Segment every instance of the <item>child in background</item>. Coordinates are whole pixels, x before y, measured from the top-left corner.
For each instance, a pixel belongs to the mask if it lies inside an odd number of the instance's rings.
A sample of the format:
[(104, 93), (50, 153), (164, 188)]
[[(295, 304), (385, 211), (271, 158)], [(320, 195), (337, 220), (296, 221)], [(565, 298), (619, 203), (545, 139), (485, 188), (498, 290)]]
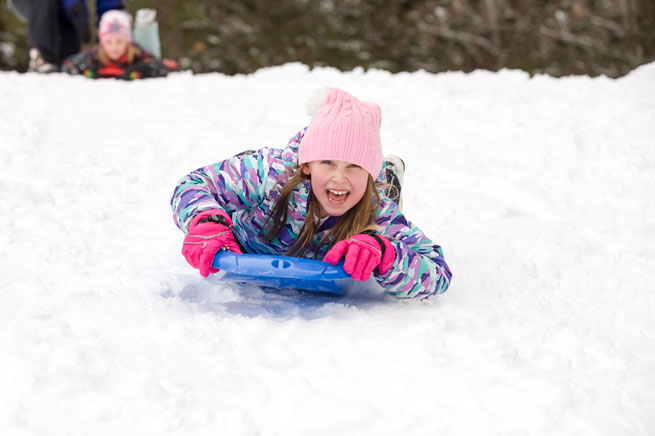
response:
[(226, 249), (238, 253), (272, 254), (321, 259), (334, 265), (344, 258), (344, 269), (355, 280), (368, 280), (372, 274), (381, 286), (399, 297), (426, 297), (446, 291), (452, 274), (444, 259), (441, 248), (429, 239), (401, 213), (397, 204), (386, 196), (384, 185), (386, 178), (380, 138), (381, 111), (378, 104), (363, 102), (336, 87), (316, 97), (318, 107), (308, 127), (293, 137), (285, 149), (263, 148), (251, 154), (240, 155), (194, 171), (181, 180), (175, 190), (171, 202), (175, 223), (185, 234), (182, 251), (185, 259), (205, 277), (219, 271), (211, 266), (217, 250)]
[[(29, 64), (28, 72), (51, 73), (60, 71), (61, 63), (68, 57), (79, 52), (83, 43), (88, 43), (91, 39), (91, 30), (89, 24), (89, 12), (85, 0), (8, 0), (9, 7), (21, 21), (27, 22), (28, 27)], [(123, 0), (95, 0), (95, 11), (98, 18), (108, 11), (114, 9), (124, 9)]]
[(89, 51), (83, 52), (69, 58), (62, 64), (62, 71), (72, 74), (82, 74), (90, 78), (114, 78), (128, 80), (153, 77), (162, 77), (179, 68), (174, 61), (159, 59), (132, 42), (131, 27), (131, 16), (127, 13), (116, 9), (105, 13), (102, 17), (99, 26), (99, 43)]

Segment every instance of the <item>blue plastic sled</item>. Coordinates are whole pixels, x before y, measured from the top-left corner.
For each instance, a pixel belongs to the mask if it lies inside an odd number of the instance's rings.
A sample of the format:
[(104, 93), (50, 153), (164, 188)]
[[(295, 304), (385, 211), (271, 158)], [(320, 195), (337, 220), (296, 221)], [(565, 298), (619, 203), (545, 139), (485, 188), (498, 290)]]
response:
[(241, 282), (246, 282), (261, 286), (282, 289), (291, 289), (343, 295), (349, 290), (353, 283), (352, 277), (344, 271), (341, 263), (336, 266), (317, 260), (272, 255), (238, 254), (228, 251), (219, 251), (214, 258), (212, 266), (221, 270), (216, 276), (220, 279)]

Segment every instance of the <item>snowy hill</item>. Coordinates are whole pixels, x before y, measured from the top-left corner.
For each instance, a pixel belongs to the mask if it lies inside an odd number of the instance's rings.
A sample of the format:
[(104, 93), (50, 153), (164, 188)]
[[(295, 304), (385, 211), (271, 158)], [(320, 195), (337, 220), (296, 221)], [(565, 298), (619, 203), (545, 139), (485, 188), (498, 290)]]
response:
[[(0, 422), (0, 434), (141, 435), (182, 434), (209, 435), (653, 435), (655, 425), (655, 64), (643, 66), (622, 79), (530, 77), (519, 71), (393, 75), (380, 71), (343, 73), (291, 64), (244, 76), (177, 74), (165, 79), (140, 82), (92, 81), (79, 77), (0, 73)], [(285, 293), (280, 295), (201, 278), (180, 256), (182, 234), (173, 224), (168, 204), (175, 182), (189, 171), (249, 148), (282, 145), (308, 122), (304, 102), (317, 87), (335, 85), (382, 106), (384, 152), (401, 155), (406, 163), (404, 212), (442, 247), (455, 276), (448, 293), (427, 301), (402, 301), (386, 295), (356, 293), (342, 298)]]

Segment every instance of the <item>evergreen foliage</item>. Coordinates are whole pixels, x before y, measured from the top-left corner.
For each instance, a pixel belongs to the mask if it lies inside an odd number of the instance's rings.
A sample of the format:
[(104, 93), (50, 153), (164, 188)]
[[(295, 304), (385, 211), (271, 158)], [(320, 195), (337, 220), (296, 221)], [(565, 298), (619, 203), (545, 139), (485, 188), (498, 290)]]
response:
[[(386, 69), (392, 72), (422, 70), (433, 71), (516, 68), (532, 73), (547, 73), (555, 76), (578, 74), (621, 76), (639, 65), (655, 59), (655, 3), (651, 0), (287, 0), (191, 0), (182, 2), (171, 0), (126, 0), (127, 7), (133, 14), (138, 8), (149, 7), (157, 9), (164, 55), (181, 61), (182, 66), (197, 72), (219, 71), (227, 74), (250, 73), (262, 67), (297, 61), (313, 67), (329, 65), (344, 71), (357, 67)], [(16, 20), (0, 0), (0, 68), (26, 70), (26, 26)]]

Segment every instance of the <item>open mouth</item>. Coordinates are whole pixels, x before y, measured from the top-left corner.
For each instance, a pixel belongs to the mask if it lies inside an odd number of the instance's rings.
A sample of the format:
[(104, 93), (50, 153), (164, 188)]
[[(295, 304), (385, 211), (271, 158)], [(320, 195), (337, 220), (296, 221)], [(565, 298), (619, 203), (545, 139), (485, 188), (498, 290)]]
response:
[(341, 190), (328, 189), (327, 192), (328, 201), (339, 204), (345, 202), (346, 199), (349, 194), (349, 191)]

